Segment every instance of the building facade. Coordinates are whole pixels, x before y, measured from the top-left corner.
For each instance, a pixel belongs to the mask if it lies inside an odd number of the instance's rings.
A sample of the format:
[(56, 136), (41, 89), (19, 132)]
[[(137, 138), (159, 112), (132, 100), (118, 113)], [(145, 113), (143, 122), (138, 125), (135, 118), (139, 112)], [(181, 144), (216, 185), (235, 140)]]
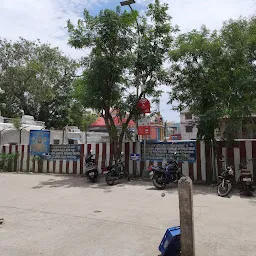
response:
[(193, 124), (194, 117), (190, 112), (188, 109), (186, 109), (180, 112), (180, 133), (182, 140), (193, 140), (197, 138), (197, 129)]

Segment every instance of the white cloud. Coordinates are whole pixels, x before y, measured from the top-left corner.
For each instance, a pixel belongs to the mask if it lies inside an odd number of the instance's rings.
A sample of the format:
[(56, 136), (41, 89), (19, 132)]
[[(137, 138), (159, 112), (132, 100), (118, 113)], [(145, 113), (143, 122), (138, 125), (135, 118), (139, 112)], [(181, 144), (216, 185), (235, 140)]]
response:
[(67, 43), (68, 37), (67, 30), (65, 29), (67, 20), (70, 19), (75, 22), (81, 17), (84, 8), (90, 8), (94, 5), (102, 3), (108, 0), (91, 0), (89, 1), (79, 0), (8, 0), (1, 0), (0, 13), (0, 25), (1, 37), (4, 37), (8, 39), (15, 40), (19, 37), (23, 37), (27, 39), (34, 40), (39, 39), (43, 42), (51, 43), (52, 45), (60, 47), (65, 53), (73, 57), (81, 57), (84, 53), (78, 50), (72, 49)]
[(169, 3), (170, 13), (173, 17), (173, 22), (179, 25), (182, 31), (187, 31), (191, 30), (195, 28), (200, 28), (203, 23), (209, 28), (213, 30), (214, 29), (220, 29), (223, 22), (231, 18), (236, 19), (242, 16), (249, 16), (255, 13), (256, 5), (254, 0), (190, 0), (185, 0), (181, 1), (175, 0), (165, 0), (165, 2)]
[[(0, 0), (0, 36), (9, 39), (15, 40), (19, 37), (23, 37), (27, 39), (34, 40), (38, 38), (43, 42), (47, 42), (62, 49), (65, 53), (73, 57), (79, 57), (85, 54), (83, 51), (76, 50), (67, 45), (68, 35), (65, 28), (67, 19), (71, 19), (74, 22), (80, 18), (85, 7), (91, 10), (99, 9), (101, 5), (113, 3), (113, 7), (119, 4), (119, 0)], [(204, 24), (211, 29), (220, 29), (222, 22), (231, 18), (235, 19), (241, 16), (249, 16), (254, 14), (256, 10), (256, 4), (255, 0), (161, 0), (169, 4), (170, 13), (173, 18), (173, 24), (178, 24), (184, 33), (195, 28), (198, 29)], [(179, 114), (169, 110), (172, 108), (165, 103), (168, 101), (168, 94), (164, 94), (161, 100), (161, 109), (165, 118), (172, 120), (178, 120)], [(136, 5), (140, 8), (142, 3), (144, 6), (153, 1), (147, 0), (136, 0), (134, 7), (136, 10)]]
[[(177, 24), (181, 28), (182, 32), (186, 32), (196, 28), (197, 30), (204, 24), (211, 29), (220, 29), (223, 22), (231, 18), (236, 19), (242, 16), (246, 16), (255, 15), (256, 11), (256, 0), (161, 0), (162, 3), (167, 3), (169, 6), (169, 12), (173, 19), (173, 24)], [(136, 0), (136, 3), (146, 5), (154, 1), (152, 0)]]

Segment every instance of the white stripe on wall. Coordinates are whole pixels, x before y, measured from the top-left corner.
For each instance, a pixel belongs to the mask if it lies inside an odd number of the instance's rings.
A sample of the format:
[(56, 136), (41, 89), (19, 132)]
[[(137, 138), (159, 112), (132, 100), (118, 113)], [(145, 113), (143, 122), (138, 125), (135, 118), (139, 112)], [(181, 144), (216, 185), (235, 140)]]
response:
[(73, 174), (73, 161), (69, 161), (69, 172), (67, 173), (72, 174)]
[(80, 175), (80, 160), (78, 160), (77, 163), (77, 175)]
[(62, 173), (65, 174), (66, 174), (66, 160), (63, 160), (62, 169)]
[[(140, 144), (138, 141), (136, 144), (136, 148), (135, 149), (136, 153), (140, 155), (141, 159), (142, 158), (140, 146)], [(136, 174), (139, 175), (140, 173), (140, 161), (136, 161), (136, 172), (137, 170)]]
[(49, 161), (49, 173), (53, 173), (53, 161)]
[(133, 150), (133, 142), (129, 142), (129, 174), (133, 174), (133, 170), (134, 166), (135, 166), (134, 161), (132, 161), (130, 157), (132, 153), (133, 154), (134, 153)]
[[(246, 150), (246, 156), (247, 160), (252, 159), (252, 143), (251, 141), (247, 141), (245, 142)], [(253, 175), (253, 161), (248, 161), (247, 165), (247, 169), (251, 171)]]
[(197, 164), (195, 161), (193, 164), (193, 170), (194, 180), (197, 181)]
[(27, 169), (27, 163), (28, 151), (28, 147), (26, 144), (24, 147), (24, 155), (22, 167), (23, 171), (28, 172), (31, 170)]
[(206, 181), (206, 160), (205, 156), (206, 158), (205, 151), (205, 143), (203, 142), (202, 141), (200, 147), (201, 163), (201, 169), (202, 181)]
[(103, 144), (101, 143), (99, 143), (99, 154), (98, 163), (98, 167), (97, 165), (99, 173), (101, 173), (102, 158), (103, 146)]
[[(96, 144), (94, 143), (92, 144), (91, 145), (91, 150), (93, 150), (94, 157), (96, 160)], [(89, 151), (88, 154), (90, 153)], [(86, 154), (86, 156), (87, 156), (87, 155)]]
[(47, 160), (44, 160), (43, 163), (43, 173), (47, 173)]
[(33, 160), (34, 156), (28, 153), (29, 155), (29, 171), (33, 172)]
[(34, 160), (35, 164), (35, 172), (38, 173), (38, 159), (36, 158), (35, 162)]
[(183, 162), (182, 165), (182, 173), (187, 176), (189, 176), (189, 166), (188, 162)]
[(240, 175), (239, 167), (240, 159), (240, 148), (235, 147), (234, 150), (234, 163), (235, 167), (234, 165), (235, 171), (235, 177), (236, 181), (237, 181)]
[(56, 161), (56, 165), (55, 172), (57, 175), (59, 173), (60, 165), (60, 161)]
[(107, 143), (106, 146), (106, 161), (105, 165), (108, 166), (109, 165), (110, 155), (110, 143)]
[[(16, 149), (15, 151), (16, 146), (14, 145), (12, 145), (11, 148), (11, 153), (14, 154), (16, 153)], [(11, 170), (14, 171), (18, 171), (16, 170), (14, 170), (14, 161), (12, 161), (12, 162)], [(17, 168), (18, 169), (18, 165)]]

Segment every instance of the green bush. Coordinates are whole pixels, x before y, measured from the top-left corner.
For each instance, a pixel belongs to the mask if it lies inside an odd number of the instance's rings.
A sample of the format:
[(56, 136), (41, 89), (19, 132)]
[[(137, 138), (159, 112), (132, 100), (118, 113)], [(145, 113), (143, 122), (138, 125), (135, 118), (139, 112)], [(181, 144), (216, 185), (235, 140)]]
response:
[(10, 154), (2, 153), (0, 155), (0, 171), (12, 171), (11, 168), (12, 162), (19, 156), (17, 155), (19, 154), (15, 153)]

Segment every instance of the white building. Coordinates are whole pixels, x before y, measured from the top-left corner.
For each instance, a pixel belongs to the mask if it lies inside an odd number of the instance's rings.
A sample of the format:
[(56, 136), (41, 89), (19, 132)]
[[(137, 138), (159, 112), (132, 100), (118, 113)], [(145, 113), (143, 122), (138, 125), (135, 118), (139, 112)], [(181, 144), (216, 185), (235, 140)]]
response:
[(180, 129), (182, 140), (192, 140), (197, 138), (197, 128), (193, 125), (193, 121), (194, 117), (189, 111), (190, 110), (186, 109), (180, 112)]
[[(30, 130), (45, 130), (45, 123), (40, 121), (35, 121), (33, 116), (23, 115), (21, 119), (20, 118), (21, 124), (18, 130), (12, 122), (12, 119), (0, 116), (0, 145), (15, 144), (19, 144), (28, 145), (30, 136)], [(51, 130), (50, 143), (53, 144), (81, 144), (85, 143), (85, 133), (83, 132), (75, 126), (67, 126), (62, 130)]]

